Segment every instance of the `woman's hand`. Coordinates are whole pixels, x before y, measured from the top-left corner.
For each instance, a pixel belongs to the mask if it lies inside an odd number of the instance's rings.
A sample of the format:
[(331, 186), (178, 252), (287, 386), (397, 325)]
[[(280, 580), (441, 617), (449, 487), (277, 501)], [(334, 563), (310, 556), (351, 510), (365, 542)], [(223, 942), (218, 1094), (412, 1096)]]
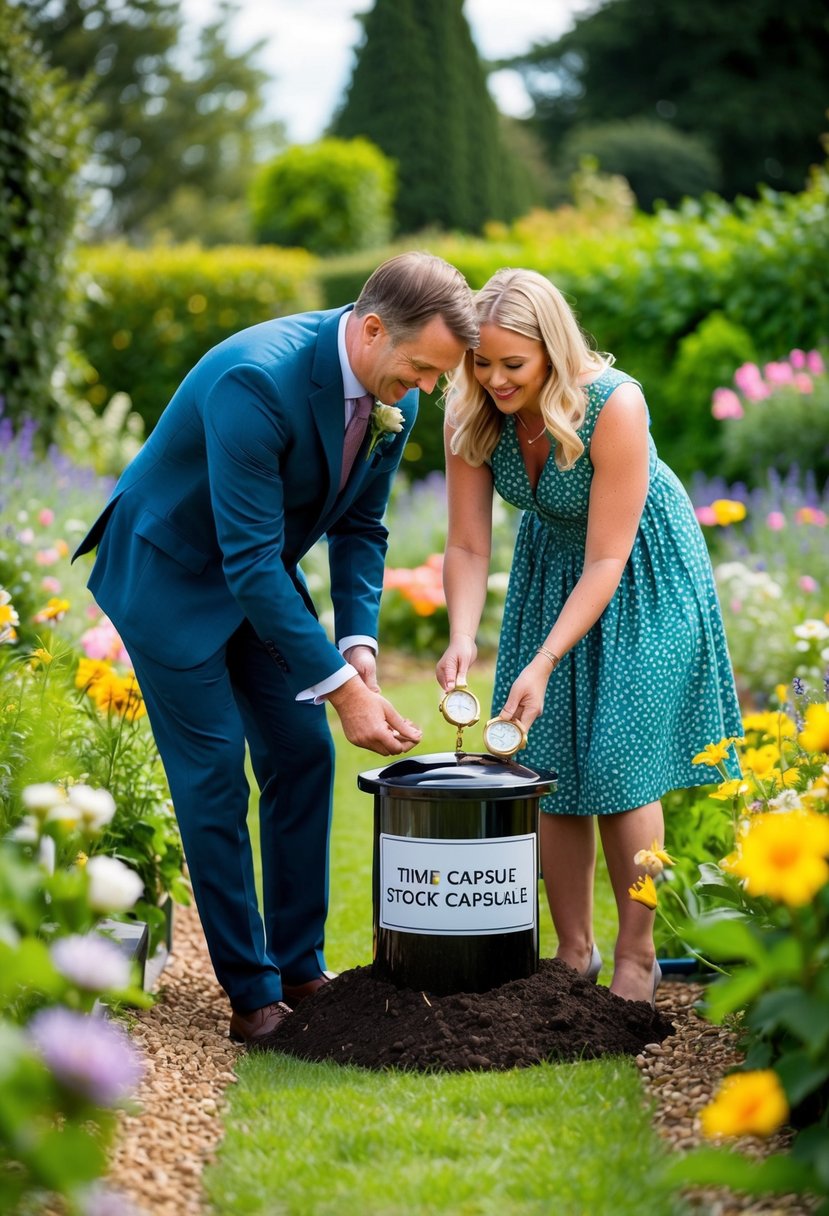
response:
[(435, 667), (437, 679), (443, 690), (447, 691), (455, 687), (457, 683), (466, 681), (469, 669), (475, 661), (477, 656), (477, 648), (474, 638), (465, 634), (452, 635), (449, 645)]
[(542, 656), (538, 656), (523, 669), (512, 685), (509, 695), (500, 712), (500, 717), (511, 719), (528, 732), (532, 724), (543, 712), (546, 689), (551, 672), (549, 661)]

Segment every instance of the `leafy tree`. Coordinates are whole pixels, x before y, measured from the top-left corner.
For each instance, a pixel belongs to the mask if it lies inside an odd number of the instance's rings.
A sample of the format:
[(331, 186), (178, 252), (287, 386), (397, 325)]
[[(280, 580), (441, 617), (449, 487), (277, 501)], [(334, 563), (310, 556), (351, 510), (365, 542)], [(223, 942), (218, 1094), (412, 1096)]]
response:
[(802, 189), (809, 166), (821, 159), (819, 136), (825, 128), (827, 62), (829, 58), (829, 15), (824, 0), (686, 0), (608, 0), (600, 9), (578, 19), (573, 29), (555, 42), (540, 45), (508, 64), (518, 69), (536, 106), (534, 123), (555, 160), (566, 133), (581, 124), (636, 118), (663, 119), (679, 130), (704, 138), (719, 159), (724, 195), (754, 194), (759, 181), (793, 192)]
[(696, 197), (719, 188), (720, 176), (717, 160), (702, 140), (678, 130), (661, 120), (640, 118), (614, 122), (578, 125), (563, 140), (561, 154), (561, 171), (568, 177), (577, 170), (584, 157), (595, 157), (602, 172), (624, 177), (628, 182), (641, 209), (652, 210), (656, 199), (676, 206), (684, 196)]
[[(216, 18), (200, 32), (191, 70), (179, 67), (183, 29), (179, 0), (21, 0), (31, 27), (51, 62), (62, 67), (71, 79), (88, 81), (91, 102), (95, 105), (97, 133), (89, 176), (103, 203), (92, 222), (99, 230), (141, 236), (165, 226), (174, 237), (193, 236), (192, 212), (199, 213), (199, 200), (208, 199), (219, 215), (229, 205), (245, 198), (251, 173), (263, 147), (271, 153), (282, 143), (281, 128), (261, 122), (266, 73), (253, 65), (262, 42), (237, 55), (227, 50), (226, 29), (237, 7), (228, 0), (221, 4)], [(183, 214), (182, 197), (190, 204), (191, 227)], [(238, 216), (233, 216), (234, 236), (238, 236)]]
[(463, 0), (375, 0), (374, 6), (363, 18), (364, 36), (344, 103), (332, 126), (333, 135), (346, 139), (364, 136), (396, 161), (399, 187), (396, 216), (399, 229), (405, 233), (432, 226), (478, 231), (488, 219), (510, 219), (528, 206), (527, 174), (521, 172), (501, 137), (497, 111), (463, 11)]
[(66, 302), (65, 256), (71, 242), (80, 200), (76, 178), (87, 153), (87, 125), (79, 90), (66, 83), (62, 72), (49, 69), (33, 48), (19, 11), (0, 0), (0, 390), (4, 413), (11, 418), (33, 417), (48, 422), (52, 409), (50, 383), (65, 322)]
[(375, 146), (365, 139), (341, 140), (330, 138), (314, 144), (291, 147), (272, 162), (262, 167), (254, 180), (251, 195), (254, 229), (259, 242), (302, 247), (319, 254), (343, 253), (382, 245), (390, 239), (395, 176), (393, 163)]

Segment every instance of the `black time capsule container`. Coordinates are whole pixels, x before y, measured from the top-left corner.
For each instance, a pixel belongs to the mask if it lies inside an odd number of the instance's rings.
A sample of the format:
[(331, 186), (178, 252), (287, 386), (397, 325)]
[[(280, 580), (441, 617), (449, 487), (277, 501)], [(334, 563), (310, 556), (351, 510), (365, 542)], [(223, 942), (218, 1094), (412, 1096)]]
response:
[(482, 992), (534, 973), (538, 967), (538, 857), (537, 828), (540, 796), (555, 790), (556, 774), (490, 755), (458, 752), (410, 756), (358, 776), (358, 788), (374, 794), (373, 921), (375, 975), (404, 987), (445, 995), (454, 992)]

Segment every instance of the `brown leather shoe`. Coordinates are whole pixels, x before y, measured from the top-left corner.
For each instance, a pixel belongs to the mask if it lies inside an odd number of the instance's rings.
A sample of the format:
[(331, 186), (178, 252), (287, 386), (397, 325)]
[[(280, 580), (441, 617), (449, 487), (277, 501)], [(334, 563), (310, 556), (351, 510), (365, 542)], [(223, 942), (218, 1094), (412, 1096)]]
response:
[(230, 1039), (236, 1042), (254, 1045), (272, 1033), (293, 1011), (288, 1005), (280, 1001), (245, 1014), (234, 1011), (231, 1016), (229, 1034)]
[(313, 995), (324, 985), (330, 982), (333, 976), (327, 973), (323, 973), (317, 977), (304, 983), (294, 985), (283, 982), (283, 999), (292, 1008)]

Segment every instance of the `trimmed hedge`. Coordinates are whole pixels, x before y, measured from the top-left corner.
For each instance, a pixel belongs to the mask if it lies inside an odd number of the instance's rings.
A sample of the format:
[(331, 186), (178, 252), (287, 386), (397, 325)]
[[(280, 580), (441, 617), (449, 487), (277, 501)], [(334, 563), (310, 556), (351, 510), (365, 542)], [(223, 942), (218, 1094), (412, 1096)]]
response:
[(307, 251), (244, 247), (221, 247), (208, 250), (187, 246), (141, 250), (116, 244), (84, 249), (80, 263), (86, 282), (84, 313), (76, 325), (76, 341), (97, 375), (85, 394), (98, 410), (117, 392), (127, 392), (149, 431), (153, 426), (185, 374), (211, 347), (238, 330), (278, 316), (321, 307), (321, 296), (315, 276), (316, 260)]
[(67, 284), (66, 253), (70, 246), (80, 199), (78, 174), (88, 154), (90, 132), (81, 92), (41, 59), (28, 34), (22, 12), (4, 2), (0, 4), (0, 408), (15, 421), (31, 416), (48, 423), (55, 407), (49, 388), (67, 315)]
[[(651, 411), (654, 436), (662, 456), (685, 479), (697, 470), (718, 473), (719, 433), (710, 412), (710, 394), (745, 358), (776, 359), (793, 348), (818, 346), (829, 337), (829, 280), (821, 269), (829, 264), (829, 174), (817, 170), (809, 189), (798, 196), (765, 192), (761, 199), (727, 204), (715, 197), (628, 221), (587, 221), (571, 208), (492, 229), (489, 240), (424, 234), (421, 240), (318, 263), (301, 252), (270, 249), (156, 250), (141, 253), (118, 247), (86, 251), (83, 261), (97, 289), (78, 343), (100, 375), (92, 397), (101, 405), (116, 388), (127, 391), (150, 427), (182, 376), (209, 346), (245, 324), (308, 307), (334, 307), (355, 299), (367, 277), (381, 261), (404, 248), (425, 247), (456, 265), (476, 289), (501, 266), (528, 266), (550, 276), (564, 292), (599, 348), (614, 352), (619, 366), (642, 381)], [(434, 397), (424, 404), (406, 453), (408, 471), (416, 478), (443, 466), (441, 415)]]
[[(739, 200), (732, 206), (715, 197), (687, 201), (677, 210), (663, 209), (653, 216), (637, 215), (631, 224), (600, 230), (576, 223), (572, 215), (551, 213), (546, 223), (520, 221), (488, 241), (458, 237), (423, 241), (424, 246), (458, 266), (474, 289), (479, 287), (501, 266), (527, 266), (548, 275), (563, 291), (600, 349), (614, 352), (619, 366), (642, 381), (651, 410), (653, 434), (662, 457), (684, 478), (701, 469), (716, 473), (720, 438), (710, 412), (710, 394), (753, 351), (762, 360), (777, 359), (793, 348), (818, 346), (829, 337), (829, 233), (829, 173), (816, 170), (810, 188), (798, 196), (765, 191), (759, 200)], [(319, 278), (328, 306), (346, 301), (388, 252), (322, 264)], [(424, 408), (413, 435), (423, 452), (413, 469), (418, 475), (443, 465), (439, 412)]]

